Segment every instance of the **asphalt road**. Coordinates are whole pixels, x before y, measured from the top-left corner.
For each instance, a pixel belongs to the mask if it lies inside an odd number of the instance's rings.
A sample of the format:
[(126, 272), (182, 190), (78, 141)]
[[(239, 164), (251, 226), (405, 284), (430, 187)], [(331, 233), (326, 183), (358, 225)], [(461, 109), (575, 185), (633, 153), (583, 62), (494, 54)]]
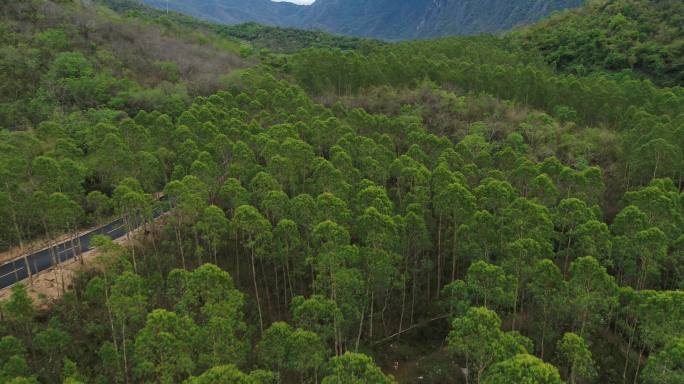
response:
[[(77, 256), (92, 249), (90, 243), (93, 236), (100, 235), (107, 235), (113, 239), (117, 239), (125, 236), (127, 232), (126, 223), (124, 219), (120, 218), (108, 224), (86, 233), (76, 238), (57, 244), (52, 247), (41, 250), (24, 257), (23, 256), (0, 266), (0, 289), (6, 288), (29, 277), (28, 267), (33, 275), (51, 268), (56, 260), (60, 263), (72, 259)], [(162, 214), (164, 210), (158, 208), (153, 215), (155, 219)]]

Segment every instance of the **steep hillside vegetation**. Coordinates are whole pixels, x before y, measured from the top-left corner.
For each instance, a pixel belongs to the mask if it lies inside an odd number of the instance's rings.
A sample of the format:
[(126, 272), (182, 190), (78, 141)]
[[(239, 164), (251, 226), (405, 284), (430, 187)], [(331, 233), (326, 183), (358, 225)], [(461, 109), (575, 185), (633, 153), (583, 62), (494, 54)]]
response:
[(585, 75), (596, 71), (625, 72), (632, 75), (649, 78), (661, 85), (684, 85), (684, 2), (677, 0), (591, 0), (585, 7), (560, 13), (546, 20), (511, 35), (512, 40), (526, 50), (536, 50), (544, 56), (546, 61), (562, 71), (581, 75)]
[(484, 1), (464, 0), (320, 0), (309, 6), (299, 6), (287, 3), (278, 3), (267, 0), (204, 0), (191, 2), (178, 0), (143, 0), (147, 3), (161, 9), (169, 8), (211, 21), (232, 24), (251, 21), (273, 25), (313, 29), (356, 36), (372, 37), (395, 40), (453, 35), (464, 35), (507, 30), (517, 25), (533, 22), (557, 10), (579, 6), (584, 0), (488, 0)]
[(188, 104), (192, 96), (212, 94), (220, 88), (220, 78), (235, 69), (247, 67), (248, 62), (240, 57), (238, 43), (205, 30), (185, 28), (178, 24), (166, 24), (161, 20), (152, 21), (118, 15), (107, 8), (80, 1), (22, 1), (0, 3), (0, 119), (0, 127), (16, 129), (34, 125), (47, 118), (89, 108), (108, 107), (130, 111), (142, 109), (156, 109), (175, 115)]

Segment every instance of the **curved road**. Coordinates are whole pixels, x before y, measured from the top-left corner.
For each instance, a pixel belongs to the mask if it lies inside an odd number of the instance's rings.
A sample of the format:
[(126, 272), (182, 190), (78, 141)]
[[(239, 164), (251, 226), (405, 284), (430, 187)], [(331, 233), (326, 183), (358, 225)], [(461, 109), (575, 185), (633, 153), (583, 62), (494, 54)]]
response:
[[(108, 224), (81, 235), (72, 240), (68, 240), (28, 255), (19, 257), (0, 266), (0, 289), (6, 288), (29, 277), (27, 267), (27, 263), (30, 269), (31, 275), (47, 270), (54, 266), (54, 260), (57, 259), (59, 263), (69, 260), (79, 255), (92, 249), (90, 242), (93, 236), (100, 235), (107, 235), (113, 239), (117, 239), (127, 235), (125, 218), (120, 218)], [(154, 210), (153, 219), (158, 217), (166, 210), (163, 208), (159, 208)], [(51, 251), (54, 251), (54, 259)]]

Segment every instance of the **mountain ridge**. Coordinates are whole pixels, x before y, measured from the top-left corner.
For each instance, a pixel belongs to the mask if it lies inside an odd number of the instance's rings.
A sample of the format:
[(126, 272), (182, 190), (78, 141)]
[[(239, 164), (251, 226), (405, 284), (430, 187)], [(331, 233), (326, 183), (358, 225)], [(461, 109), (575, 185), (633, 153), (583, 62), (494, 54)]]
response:
[(164, 8), (168, 5), (170, 9), (208, 20), (228, 24), (237, 24), (245, 22), (255, 22), (278, 26), (312, 29), (355, 36), (397, 40), (438, 37), (452, 35), (470, 35), (482, 33), (494, 33), (510, 29), (518, 25), (534, 22), (556, 11), (581, 6), (585, 0), (517, 0), (513, 1), (499, 0), (410, 0), (398, 2), (391, 0), (318, 0), (310, 5), (300, 5), (284, 2), (274, 2), (266, 0), (203, 0), (191, 3), (183, 0), (141, 0), (157, 8)]

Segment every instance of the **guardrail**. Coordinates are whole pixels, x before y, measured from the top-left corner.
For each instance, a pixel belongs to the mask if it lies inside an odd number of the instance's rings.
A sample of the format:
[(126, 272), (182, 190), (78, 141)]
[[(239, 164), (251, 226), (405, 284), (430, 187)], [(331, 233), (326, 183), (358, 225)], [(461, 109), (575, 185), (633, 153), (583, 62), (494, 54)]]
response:
[[(0, 289), (4, 289), (24, 280), (31, 276), (50, 269), (55, 266), (55, 262), (59, 264), (72, 259), (77, 256), (92, 249), (90, 243), (93, 237), (97, 235), (106, 235), (114, 239), (118, 239), (126, 235), (128, 229), (124, 218), (120, 218), (107, 224), (73, 238), (33, 253), (19, 257), (0, 266)], [(169, 209), (166, 204), (162, 204), (155, 209), (152, 216), (154, 220)], [(142, 223), (132, 227), (135, 228), (139, 227)]]

